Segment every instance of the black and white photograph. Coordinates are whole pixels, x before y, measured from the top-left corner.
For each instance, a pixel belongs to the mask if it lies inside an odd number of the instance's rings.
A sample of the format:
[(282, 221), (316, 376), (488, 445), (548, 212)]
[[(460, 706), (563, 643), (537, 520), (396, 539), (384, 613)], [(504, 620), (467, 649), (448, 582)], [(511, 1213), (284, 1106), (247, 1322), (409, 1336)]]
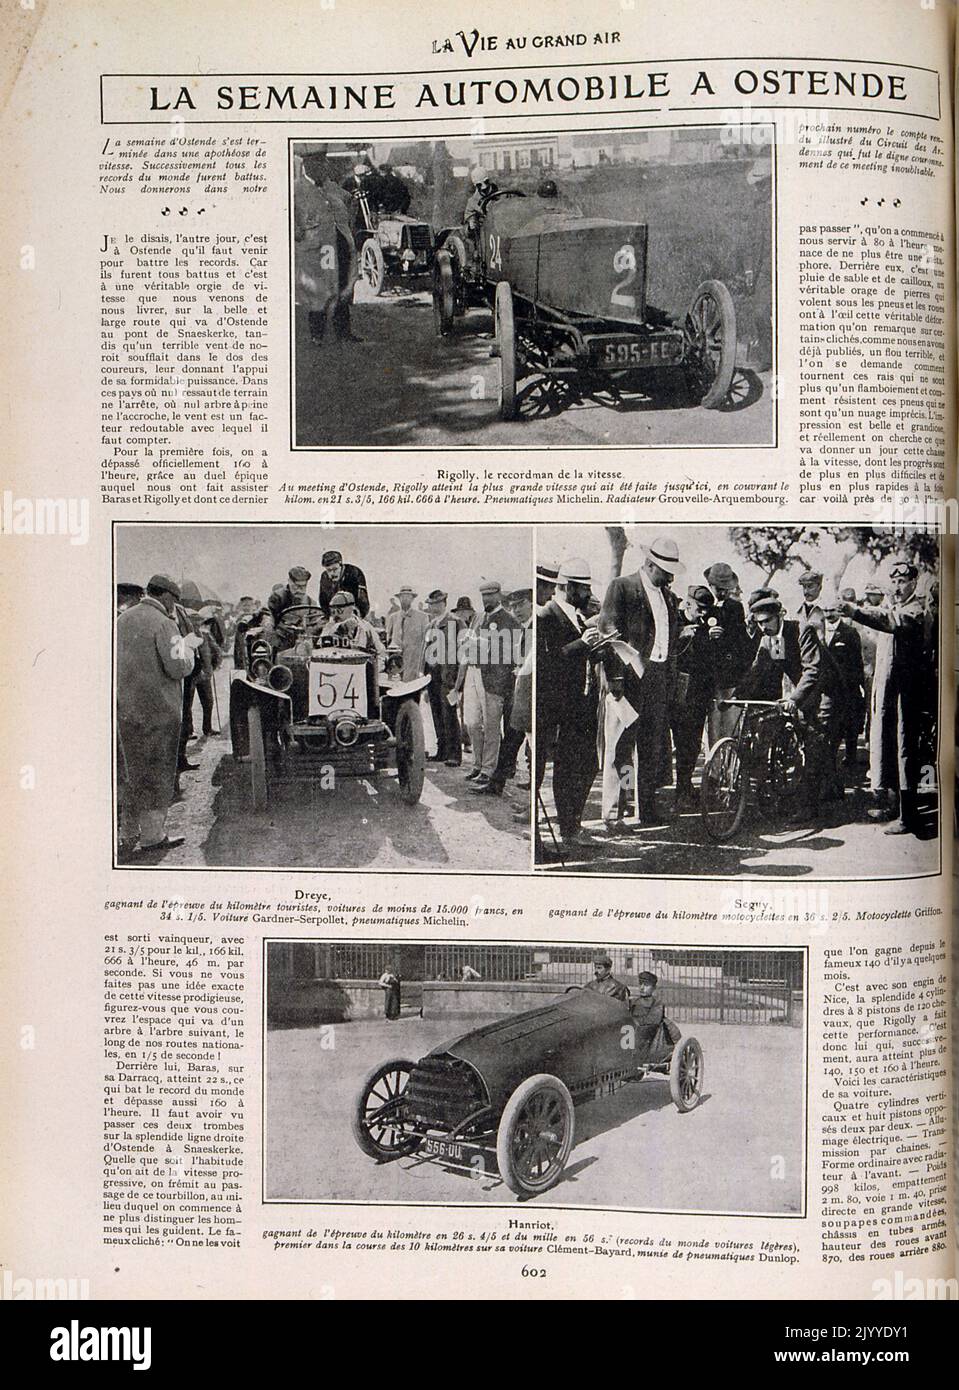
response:
[(763, 447), (776, 443), (774, 296), (775, 147), (771, 125), (683, 126), (405, 141), (290, 141), (292, 443), (293, 448), (610, 447)]
[(552, 1206), (802, 1216), (805, 1202), (805, 1123), (806, 955), (803, 949), (741, 949), (621, 944), (324, 942), (265, 942), (264, 1193), (265, 1201), (424, 1204), (542, 1203)]
[(542, 527), (537, 529), (535, 860), (543, 872), (848, 879), (922, 876), (939, 873), (939, 534), (934, 530), (809, 524), (732, 526), (679, 524), (669, 527)]
[(129, 867), (515, 872), (530, 868), (533, 559), (531, 529), (519, 526), (363, 526), (125, 523), (114, 527), (116, 864)]

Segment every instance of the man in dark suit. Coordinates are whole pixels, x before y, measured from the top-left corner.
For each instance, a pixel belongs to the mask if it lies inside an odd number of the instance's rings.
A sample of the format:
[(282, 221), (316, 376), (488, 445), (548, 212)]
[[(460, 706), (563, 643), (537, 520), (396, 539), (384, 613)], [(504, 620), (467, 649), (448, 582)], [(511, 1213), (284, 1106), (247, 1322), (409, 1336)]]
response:
[(609, 585), (598, 620), (599, 629), (607, 635), (617, 634), (634, 652), (627, 662), (609, 648), (602, 657), (610, 697), (617, 701), (621, 696), (636, 716), (620, 733), (618, 724), (615, 746), (605, 748), (606, 763), (615, 766), (619, 784), (618, 804), (613, 804), (608, 792), (615, 779), (605, 775), (603, 813), (609, 833), (618, 833), (624, 802), (635, 775), (640, 823), (651, 823), (656, 820), (655, 791), (660, 783), (664, 760), (665, 733), (676, 682), (678, 637), (680, 625), (679, 605), (669, 586), (682, 569), (676, 544), (670, 537), (659, 537), (646, 550), (643, 564), (637, 572), (614, 579)]
[(676, 759), (676, 807), (691, 809), (695, 804), (691, 778), (701, 748), (706, 718), (716, 693), (716, 644), (709, 639), (716, 623), (714, 596), (710, 589), (702, 585), (690, 587), (683, 608), (684, 623), (678, 635), (677, 657), (678, 671), (676, 697), (671, 708), (670, 722)]
[(311, 576), (310, 571), (301, 566), (294, 566), (289, 570), (287, 585), (275, 587), (268, 599), (268, 607), (276, 627), (280, 627), (283, 613), (289, 608), (311, 603), (307, 593), (307, 586)]
[[(726, 562), (715, 562), (703, 574), (714, 600), (710, 616), (709, 636), (716, 678), (715, 698), (722, 701), (732, 697), (737, 683), (751, 663), (755, 646), (747, 630), (744, 606), (735, 595), (739, 585), (738, 576)], [(720, 737), (732, 731), (735, 715), (714, 707), (709, 715), (709, 743), (714, 743)]]
[(795, 818), (801, 821), (818, 815), (821, 801), (835, 780), (835, 747), (830, 757), (831, 732), (839, 704), (840, 679), (834, 660), (824, 649), (816, 626), (785, 618), (778, 597), (759, 592), (750, 602), (750, 616), (761, 634), (752, 665), (740, 683), (736, 693), (741, 698), (779, 702), (787, 711), (798, 712), (803, 718), (805, 762), (805, 788), (808, 804)]
[(585, 616), (591, 597), (591, 574), (587, 561), (571, 558), (559, 568), (554, 595), (536, 614), (536, 753), (535, 786), (538, 799), (548, 758), (553, 757), (553, 794), (559, 825), (559, 835), (565, 846), (595, 843), (581, 827), (582, 814), (597, 771), (597, 687), (594, 668), (596, 648), (601, 645), (601, 634), (595, 626), (588, 625)]
[(835, 744), (833, 755), (837, 759), (840, 746), (845, 739), (847, 766), (855, 765), (858, 736), (863, 724), (865, 679), (861, 636), (855, 627), (840, 615), (839, 600), (831, 591), (822, 595), (819, 601), (823, 614), (821, 641), (835, 662), (839, 674), (841, 707), (837, 707), (830, 738)]
[(462, 741), (457, 704), (450, 702), (449, 696), (456, 686), (459, 667), (459, 638), (466, 625), (447, 610), (448, 595), (437, 588), (429, 594), (427, 600), (430, 622), (427, 629), (425, 651), (425, 670), (430, 676), (428, 696), (437, 742), (436, 752), (428, 758), (454, 768), (462, 763)]
[(334, 594), (345, 590), (354, 596), (358, 613), (361, 618), (367, 618), (370, 610), (370, 604), (366, 579), (363, 571), (357, 566), (344, 562), (340, 551), (330, 549), (322, 555), (323, 573), (321, 577), (318, 597), (319, 603), (325, 617), (329, 618), (331, 601)]
[(897, 561), (890, 570), (891, 607), (864, 608), (841, 602), (840, 612), (858, 624), (892, 636), (891, 652), (876, 664), (873, 705), (878, 728), (873, 730), (879, 765), (871, 765), (870, 773), (874, 787), (899, 788), (899, 817), (885, 829), (884, 834), (920, 834), (918, 796), (922, 766), (920, 736), (926, 667), (924, 663), (925, 609), (916, 593), (918, 569), (911, 561)]

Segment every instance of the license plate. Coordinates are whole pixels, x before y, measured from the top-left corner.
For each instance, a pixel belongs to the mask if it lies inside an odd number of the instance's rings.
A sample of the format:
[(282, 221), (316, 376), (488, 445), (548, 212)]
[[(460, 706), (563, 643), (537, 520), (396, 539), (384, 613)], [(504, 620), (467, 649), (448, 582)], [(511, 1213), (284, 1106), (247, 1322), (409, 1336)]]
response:
[(467, 1158), (467, 1148), (462, 1142), (427, 1137), (424, 1141), (419, 1151), (420, 1154), (457, 1162), (464, 1162)]
[(682, 358), (682, 341), (678, 338), (629, 338), (616, 337), (590, 339), (590, 355), (593, 363), (604, 368), (617, 369), (679, 363)]

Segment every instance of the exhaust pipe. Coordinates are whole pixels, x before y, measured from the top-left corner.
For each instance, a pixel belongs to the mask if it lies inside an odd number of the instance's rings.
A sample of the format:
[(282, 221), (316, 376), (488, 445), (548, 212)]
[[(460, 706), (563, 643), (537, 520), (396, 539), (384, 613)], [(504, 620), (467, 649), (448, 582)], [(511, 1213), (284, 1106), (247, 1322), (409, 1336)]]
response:
[(291, 687), (293, 680), (293, 674), (289, 667), (281, 664), (276, 664), (271, 667), (268, 674), (267, 681), (270, 687), (279, 693), (285, 693)]
[(342, 719), (335, 724), (333, 732), (334, 740), (342, 747), (350, 747), (356, 744), (359, 736), (359, 725), (351, 719)]

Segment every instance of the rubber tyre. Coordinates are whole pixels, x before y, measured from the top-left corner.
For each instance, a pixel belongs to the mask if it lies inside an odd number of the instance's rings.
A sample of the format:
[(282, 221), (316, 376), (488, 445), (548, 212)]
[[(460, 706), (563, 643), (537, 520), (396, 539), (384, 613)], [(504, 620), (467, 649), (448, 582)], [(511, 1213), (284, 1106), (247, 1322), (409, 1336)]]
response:
[(500, 281), (496, 288), (494, 304), (494, 325), (500, 365), (500, 389), (499, 412), (502, 420), (514, 420), (517, 413), (517, 370), (515, 316), (511, 289), (506, 281)]
[(702, 283), (694, 294), (686, 320), (687, 350), (695, 363), (692, 375), (702, 408), (714, 409), (722, 405), (728, 396), (736, 367), (737, 335), (735, 307), (730, 292), (720, 280), (709, 280)]
[(673, 1102), (681, 1113), (686, 1113), (697, 1107), (701, 1098), (704, 1078), (704, 1059), (701, 1046), (695, 1037), (683, 1039), (676, 1045), (670, 1061), (669, 1078), (670, 1091)]
[[(701, 788), (701, 813), (707, 836), (715, 842), (722, 842), (731, 838), (741, 826), (746, 807), (746, 787), (741, 760), (736, 739), (729, 737), (719, 739), (710, 751), (703, 768)], [(731, 758), (735, 759), (733, 784), (729, 788), (729, 803), (726, 809), (726, 818), (718, 822), (714, 818), (717, 808), (714, 802), (713, 791), (719, 775), (725, 784), (731, 780), (724, 766)]]
[(247, 714), (252, 801), (254, 810), (259, 812), (267, 809), (268, 797), (265, 748), (261, 711), (255, 704), (249, 707)]
[(424, 783), (425, 771), (425, 740), (422, 717), (418, 703), (410, 698), (400, 703), (395, 722), (396, 758), (400, 795), (406, 804), (415, 805), (419, 802)]
[[(496, 1152), (499, 1173), (505, 1184), (518, 1196), (532, 1197), (548, 1190), (560, 1179), (574, 1142), (575, 1122), (573, 1102), (569, 1090), (559, 1078), (548, 1074), (537, 1074), (524, 1081), (512, 1094), (502, 1114), (497, 1131)], [(537, 1149), (547, 1161), (544, 1166), (533, 1171)], [(542, 1153), (544, 1127), (553, 1137), (545, 1140), (546, 1152)]]
[(382, 292), (386, 279), (386, 268), (384, 256), (378, 241), (371, 236), (363, 244), (361, 251), (361, 268), (363, 277), (375, 296)]
[(433, 271), (433, 311), (435, 332), (438, 337), (448, 336), (452, 332), (455, 313), (455, 283), (452, 257), (449, 252), (442, 250), (436, 256)]
[[(397, 1134), (395, 1128), (371, 1126), (370, 1120), (371, 1100), (375, 1111), (382, 1096), (382, 1104), (389, 1104), (388, 1096), (395, 1091), (395, 1097), (402, 1095), (415, 1064), (407, 1059), (393, 1059), (374, 1068), (366, 1077), (357, 1095), (351, 1117), (351, 1129), (360, 1148), (367, 1156), (382, 1162), (413, 1153), (422, 1141), (419, 1135)], [(373, 1131), (377, 1127), (382, 1137), (389, 1131), (391, 1142), (387, 1143), (373, 1137)]]

